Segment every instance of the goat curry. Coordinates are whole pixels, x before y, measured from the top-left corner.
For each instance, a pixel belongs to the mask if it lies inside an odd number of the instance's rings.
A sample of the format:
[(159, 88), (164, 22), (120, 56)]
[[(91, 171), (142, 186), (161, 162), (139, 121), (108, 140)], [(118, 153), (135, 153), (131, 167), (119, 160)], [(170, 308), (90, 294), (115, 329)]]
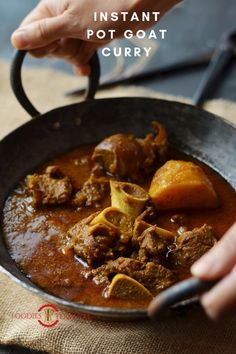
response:
[(142, 139), (129, 134), (116, 134), (105, 139), (95, 146), (82, 146), (45, 164), (19, 184), (6, 201), (4, 211), (4, 232), (7, 245), (12, 257), (25, 275), (46, 291), (71, 301), (100, 306), (126, 308), (139, 308), (146, 307), (152, 298), (164, 289), (181, 280), (190, 276), (190, 266), (213, 246), (236, 219), (236, 196), (232, 188), (217, 174), (210, 168), (188, 156), (173, 150), (168, 144), (167, 134), (164, 127), (157, 122), (153, 122), (153, 132)]

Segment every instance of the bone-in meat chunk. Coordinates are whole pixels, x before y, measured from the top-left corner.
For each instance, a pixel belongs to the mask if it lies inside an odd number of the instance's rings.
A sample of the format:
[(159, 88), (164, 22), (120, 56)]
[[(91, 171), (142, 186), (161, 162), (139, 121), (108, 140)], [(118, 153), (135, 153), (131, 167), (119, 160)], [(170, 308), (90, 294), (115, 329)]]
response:
[(164, 160), (168, 144), (167, 139), (167, 135), (164, 127), (159, 122), (153, 122), (153, 128), (156, 134), (149, 134), (143, 139), (137, 139), (134, 135), (128, 134), (116, 134), (104, 139), (104, 140), (95, 147), (92, 160), (102, 166), (106, 172), (121, 178), (129, 178), (132, 180), (136, 180), (143, 176), (148, 175), (155, 170), (157, 163)]
[(128, 231), (124, 233), (122, 229), (113, 227), (114, 226), (108, 224), (110, 223), (100, 222), (93, 224), (92, 225), (92, 221), (95, 220), (95, 217), (99, 216), (99, 213), (95, 213), (89, 217), (77, 223), (72, 228), (68, 230), (68, 234), (71, 239), (71, 244), (76, 254), (89, 264), (93, 266), (97, 266), (103, 263), (108, 260), (113, 259), (120, 255), (126, 255), (130, 248), (132, 234)]
[(60, 170), (57, 166), (49, 166), (46, 170), (44, 174), (35, 174), (27, 176), (27, 184), (28, 188), (33, 200), (33, 204), (36, 206), (45, 205), (53, 205), (62, 204), (66, 202), (70, 199), (72, 191), (72, 185), (69, 178), (63, 175)]
[(162, 290), (172, 285), (176, 280), (174, 274), (169, 270), (162, 266), (152, 262), (145, 263), (138, 260), (133, 259), (129, 258), (120, 257), (114, 261), (110, 261), (98, 268), (90, 272), (89, 275), (93, 277), (96, 283), (104, 283), (110, 284), (110, 278), (117, 274), (125, 274), (141, 283), (144, 286), (154, 295), (158, 294)]
[(134, 136), (130, 134), (116, 134), (105, 139), (95, 147), (94, 152), (92, 157), (93, 161), (99, 163), (107, 171), (113, 174), (122, 177), (127, 177), (136, 178), (140, 168), (140, 159), (143, 160), (142, 153), (142, 149), (140, 145)]

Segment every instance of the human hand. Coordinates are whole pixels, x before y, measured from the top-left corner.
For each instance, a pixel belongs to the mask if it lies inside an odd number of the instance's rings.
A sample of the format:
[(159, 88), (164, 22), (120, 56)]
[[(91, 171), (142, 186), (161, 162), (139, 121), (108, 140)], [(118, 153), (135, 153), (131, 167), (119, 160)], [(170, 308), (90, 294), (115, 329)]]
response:
[[(180, 0), (161, 0), (157, 1), (149, 0), (110, 0), (106, 1), (90, 0), (41, 0), (34, 10), (25, 18), (18, 29), (13, 33), (11, 38), (13, 46), (19, 49), (28, 50), (33, 56), (38, 57), (50, 56), (62, 58), (75, 66), (77, 73), (84, 75), (88, 75), (90, 71), (89, 67), (87, 63), (98, 47), (110, 41), (106, 37), (104, 41), (92, 39), (88, 42), (86, 38), (86, 31), (88, 28), (96, 31), (100, 29), (104, 30), (115, 29), (117, 37), (121, 36), (124, 29), (125, 24), (120, 22), (93, 22), (93, 12), (119, 12), (126, 11), (130, 12), (153, 11), (159, 11), (162, 15)], [(138, 28), (145, 29), (153, 23), (142, 23), (138, 22)], [(137, 22), (129, 23), (129, 28), (133, 29), (137, 26)]]
[(209, 317), (213, 319), (216, 319), (236, 307), (236, 222), (226, 233), (222, 239), (206, 254), (192, 266), (191, 270), (193, 275), (204, 280), (213, 280), (222, 278), (222, 280), (209, 291), (201, 297), (201, 303)]

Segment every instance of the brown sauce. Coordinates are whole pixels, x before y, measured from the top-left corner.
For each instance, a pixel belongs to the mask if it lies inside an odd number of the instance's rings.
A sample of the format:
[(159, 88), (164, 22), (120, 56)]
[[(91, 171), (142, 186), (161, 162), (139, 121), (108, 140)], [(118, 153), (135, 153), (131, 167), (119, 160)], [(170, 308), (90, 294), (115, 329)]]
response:
[[(101, 285), (96, 285), (91, 279), (85, 279), (81, 272), (86, 265), (75, 257), (72, 251), (64, 255), (62, 250), (67, 230), (77, 222), (95, 211), (99, 211), (110, 204), (110, 198), (106, 198), (101, 206), (97, 209), (90, 207), (76, 209), (68, 206), (44, 207), (36, 210), (32, 207), (31, 200), (26, 187), (25, 181), (23, 180), (7, 199), (4, 210), (4, 232), (6, 241), (10, 254), (24, 274), (39, 286), (48, 292), (69, 300), (92, 305), (113, 307), (134, 308), (147, 306), (146, 302), (112, 299), (107, 299), (103, 296), (105, 288)], [(219, 239), (236, 219), (236, 195), (232, 188), (216, 173), (208, 167), (195, 160), (177, 152), (172, 152), (170, 157), (192, 160), (196, 163), (201, 165), (207, 175), (212, 182), (220, 200), (220, 205), (219, 209), (205, 210), (160, 212), (156, 221), (158, 226), (171, 230), (176, 231), (177, 225), (170, 220), (174, 214), (181, 214), (186, 220), (185, 224), (189, 230), (207, 223), (213, 227), (215, 237)], [(89, 176), (91, 168), (90, 159), (94, 146), (84, 146), (57, 158), (44, 165), (39, 171), (52, 164), (58, 165), (64, 174), (70, 177), (74, 186), (79, 188)], [(150, 180), (143, 187), (148, 188)]]

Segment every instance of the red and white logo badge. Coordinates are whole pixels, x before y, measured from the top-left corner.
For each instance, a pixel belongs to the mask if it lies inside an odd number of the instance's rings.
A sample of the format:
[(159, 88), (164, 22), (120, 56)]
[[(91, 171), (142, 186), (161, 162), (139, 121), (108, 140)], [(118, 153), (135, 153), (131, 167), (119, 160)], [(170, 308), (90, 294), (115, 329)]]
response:
[(39, 313), (41, 313), (40, 319), (38, 319), (39, 324), (43, 326), (43, 327), (50, 328), (55, 326), (59, 323), (58, 314), (59, 310), (55, 305), (51, 304), (44, 304), (46, 305), (42, 305), (38, 310)]

